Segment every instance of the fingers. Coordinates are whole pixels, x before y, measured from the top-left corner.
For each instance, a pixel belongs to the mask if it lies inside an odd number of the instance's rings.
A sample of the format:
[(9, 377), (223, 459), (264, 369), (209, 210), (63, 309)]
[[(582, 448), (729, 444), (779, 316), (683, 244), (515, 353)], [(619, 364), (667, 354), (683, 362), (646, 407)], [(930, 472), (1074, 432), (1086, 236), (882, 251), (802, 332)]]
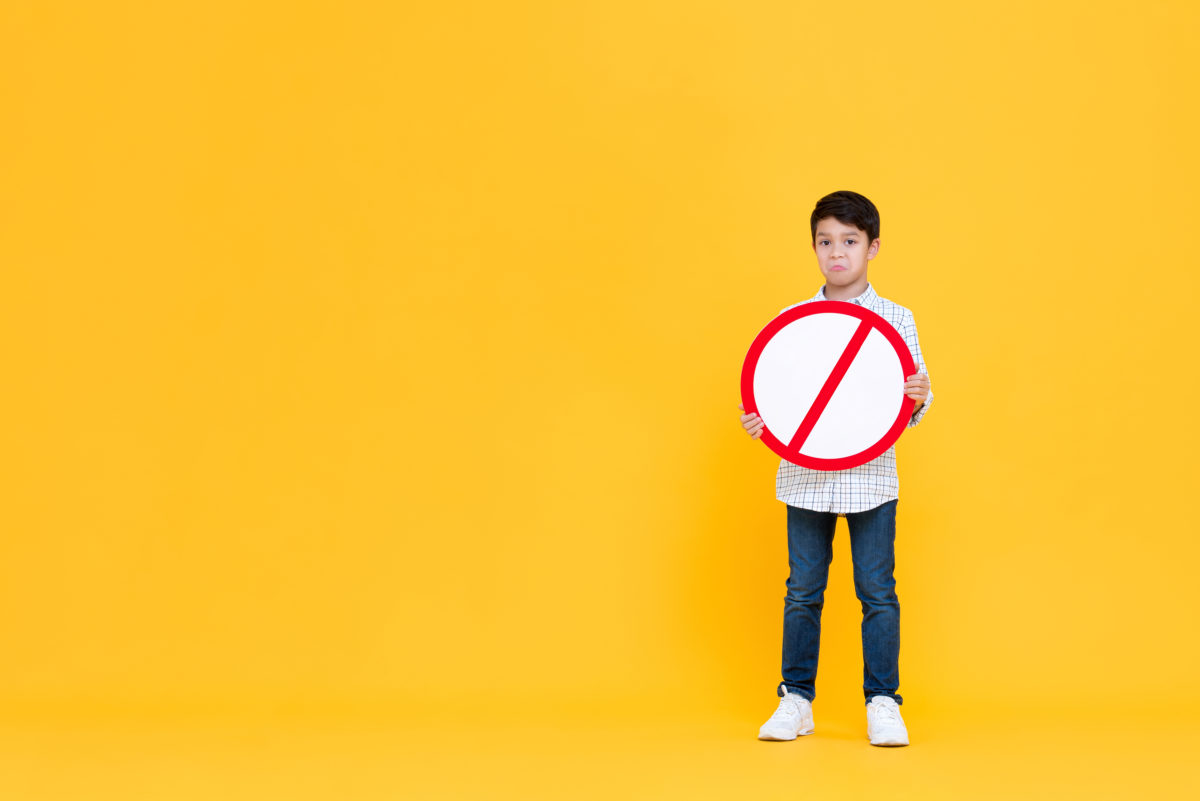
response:
[[(740, 420), (744, 428), (751, 437), (756, 439), (761, 437), (765, 424), (759, 416), (755, 413), (744, 414), (740, 415)], [(740, 403), (738, 408), (744, 412), (744, 406)]]
[(915, 374), (906, 378), (905, 385), (904, 384), (906, 390), (917, 387), (921, 387), (927, 389), (930, 387), (930, 382), (928, 376), (924, 374)]
[(930, 390), (930, 382), (927, 375), (918, 373), (908, 377), (904, 385), (905, 395), (910, 398), (919, 403), (923, 403), (927, 398)]

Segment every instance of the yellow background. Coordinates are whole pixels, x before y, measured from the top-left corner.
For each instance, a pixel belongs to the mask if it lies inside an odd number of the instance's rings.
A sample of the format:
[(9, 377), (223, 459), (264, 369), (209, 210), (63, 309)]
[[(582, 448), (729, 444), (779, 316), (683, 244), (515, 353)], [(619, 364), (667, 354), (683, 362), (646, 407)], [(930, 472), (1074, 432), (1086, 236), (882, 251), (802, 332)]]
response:
[[(1188, 2), (866, 2), (4, 3), (0, 6), (0, 358), (5, 377), (0, 575), (0, 765), (19, 798), (325, 798), (793, 796), (802, 788), (897, 797), (1139, 797), (1195, 789), (1197, 614), (1196, 260), (1198, 11)], [(913, 746), (871, 750), (863, 736), (859, 631), (844, 524), (840, 524), (826, 608), (814, 736), (792, 744), (758, 744), (753, 734), (775, 705), (786, 559), (784, 507), (773, 498), (776, 458), (736, 422), (741, 358), (762, 324), (821, 285), (807, 229), (814, 200), (836, 188), (864, 192), (882, 211), (882, 248), (869, 273), (879, 293), (914, 310), (937, 401), (922, 424), (902, 437), (897, 581), (902, 607), (901, 687)]]

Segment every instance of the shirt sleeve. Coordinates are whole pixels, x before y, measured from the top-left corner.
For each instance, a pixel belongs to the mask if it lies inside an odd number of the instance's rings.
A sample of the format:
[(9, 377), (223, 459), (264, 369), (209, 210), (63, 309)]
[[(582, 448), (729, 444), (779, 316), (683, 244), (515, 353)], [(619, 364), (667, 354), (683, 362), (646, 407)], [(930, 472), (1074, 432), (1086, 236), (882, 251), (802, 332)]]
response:
[[(915, 321), (910, 311), (905, 315), (902, 335), (912, 354), (918, 373), (922, 373), (928, 376), (928, 372), (919, 343)], [(910, 428), (916, 426), (924, 417), (932, 403), (934, 396), (931, 388), (925, 401), (912, 416), (907, 425)]]

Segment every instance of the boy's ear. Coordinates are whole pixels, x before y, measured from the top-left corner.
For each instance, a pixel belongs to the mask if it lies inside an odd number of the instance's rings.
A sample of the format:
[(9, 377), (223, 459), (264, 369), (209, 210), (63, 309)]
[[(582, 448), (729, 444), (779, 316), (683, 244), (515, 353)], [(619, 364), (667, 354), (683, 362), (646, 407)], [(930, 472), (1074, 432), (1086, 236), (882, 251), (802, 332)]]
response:
[(879, 238), (873, 240), (868, 249), (867, 256), (868, 259), (873, 259), (877, 254), (879, 250), (881, 241)]

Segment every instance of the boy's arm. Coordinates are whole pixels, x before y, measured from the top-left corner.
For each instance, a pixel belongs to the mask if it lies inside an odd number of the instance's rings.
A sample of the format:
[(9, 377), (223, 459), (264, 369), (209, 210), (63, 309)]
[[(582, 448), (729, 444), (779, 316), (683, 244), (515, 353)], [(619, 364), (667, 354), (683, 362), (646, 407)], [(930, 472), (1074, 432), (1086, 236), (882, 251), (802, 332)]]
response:
[(933, 399), (933, 395), (926, 367), (919, 343), (915, 322), (911, 312), (906, 316), (901, 333), (913, 356), (917, 371), (916, 375), (910, 377), (906, 384), (906, 392), (919, 395), (924, 390), (925, 396), (923, 401), (919, 401), (907, 425), (910, 428), (917, 425), (928, 411)]

